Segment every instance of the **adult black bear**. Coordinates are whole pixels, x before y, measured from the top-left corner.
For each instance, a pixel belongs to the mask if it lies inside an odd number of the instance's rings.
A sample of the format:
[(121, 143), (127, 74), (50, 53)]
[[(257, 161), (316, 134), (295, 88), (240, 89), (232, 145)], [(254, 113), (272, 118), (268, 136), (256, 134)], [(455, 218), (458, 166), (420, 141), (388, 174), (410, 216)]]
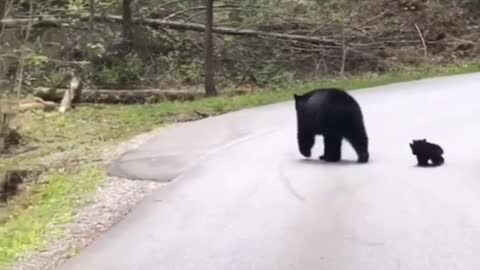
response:
[(433, 166), (438, 166), (444, 164), (444, 159), (442, 156), (444, 153), (443, 149), (439, 145), (428, 142), (425, 138), (420, 140), (414, 140), (409, 144), (413, 155), (417, 156), (417, 161), (419, 166), (427, 166), (429, 165), (428, 161), (431, 160)]
[(323, 135), (324, 141), (324, 155), (318, 157), (322, 160), (330, 162), (338, 162), (341, 158), (341, 147), (342, 139), (345, 138), (353, 147), (357, 154), (359, 163), (365, 163), (369, 161), (368, 142), (368, 138), (361, 109), (356, 100), (344, 90), (335, 88), (326, 88), (322, 89), (315, 89), (303, 95), (294, 94), (295, 105), (297, 118), (297, 137), (299, 150), (302, 155), (306, 157), (311, 157), (311, 149), (315, 142), (315, 135)]

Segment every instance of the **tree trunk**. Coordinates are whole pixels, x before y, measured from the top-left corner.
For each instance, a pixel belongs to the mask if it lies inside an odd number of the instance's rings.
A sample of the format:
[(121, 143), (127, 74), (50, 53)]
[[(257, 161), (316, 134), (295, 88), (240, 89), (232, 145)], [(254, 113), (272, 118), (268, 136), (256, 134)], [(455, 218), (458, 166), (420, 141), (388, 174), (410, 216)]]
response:
[(4, 18), (7, 8), (8, 2), (8, 0), (0, 0), (0, 20)]
[(133, 25), (134, 25), (132, 17), (131, 4), (131, 0), (123, 0), (123, 7), (122, 5), (123, 13), (123, 24), (122, 35), (124, 44), (128, 45), (130, 47), (133, 41)]
[(10, 126), (11, 121), (15, 116), (17, 112), (17, 106), (16, 102), (5, 99), (1, 100), (0, 101), (0, 152), (4, 151), (9, 145), (8, 146), (9, 137), (12, 133), (12, 130)]
[(15, 79), (14, 92), (17, 93), (17, 96), (20, 96), (21, 94), (23, 84), (24, 72), (25, 61), (25, 57), (27, 53), (25, 48), (24, 47), (27, 42), (28, 42), (33, 25), (34, 21), (34, 0), (30, 0), (29, 3), (29, 15), (27, 27), (25, 31), (25, 35), (23, 43), (20, 47), (20, 50), (18, 60), (18, 64), (15, 76)]
[(90, 13), (89, 22), (89, 30), (92, 35), (93, 30), (94, 30), (95, 12), (95, 0), (89, 0), (89, 9)]
[(205, 0), (206, 12), (206, 17), (204, 41), (205, 51), (205, 92), (206, 96), (213, 96), (217, 95), (217, 91), (215, 86), (214, 75), (214, 56), (213, 31), (213, 0)]

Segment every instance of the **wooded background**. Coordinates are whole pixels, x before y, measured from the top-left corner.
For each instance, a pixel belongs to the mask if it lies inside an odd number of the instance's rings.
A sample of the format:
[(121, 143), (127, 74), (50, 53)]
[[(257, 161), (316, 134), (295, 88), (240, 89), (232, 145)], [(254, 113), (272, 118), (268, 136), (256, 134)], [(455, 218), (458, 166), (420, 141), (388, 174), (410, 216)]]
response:
[[(424, 64), (444, 64), (475, 57), (478, 53), (479, 1), (451, 0), (374, 0), (364, 1), (340, 0), (215, 0), (214, 5), (214, 65), (217, 81), (222, 85), (240, 86), (246, 84), (262, 86), (293, 79), (314, 79), (333, 74), (355, 74), (365, 72), (380, 72)], [(66, 73), (73, 69), (88, 89), (123, 89), (168, 88), (202, 84), (204, 79), (204, 36), (206, 8), (203, 0), (0, 0), (0, 92), (8, 90), (27, 93), (38, 87), (68, 87), (68, 82), (62, 81)]]

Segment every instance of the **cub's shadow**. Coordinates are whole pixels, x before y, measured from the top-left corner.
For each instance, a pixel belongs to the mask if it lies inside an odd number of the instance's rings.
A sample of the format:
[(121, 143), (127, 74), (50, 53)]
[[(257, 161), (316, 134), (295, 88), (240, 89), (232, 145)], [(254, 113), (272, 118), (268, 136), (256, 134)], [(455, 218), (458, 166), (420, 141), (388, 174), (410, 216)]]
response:
[(425, 169), (433, 168), (437, 168), (442, 167), (446, 165), (446, 163), (441, 164), (443, 165), (435, 165), (431, 164), (423, 165), (414, 164), (410, 167), (416, 168)]
[(369, 163), (359, 163), (355, 160), (343, 159), (337, 162), (329, 162), (318, 159), (312, 158), (300, 158), (295, 161), (304, 164), (314, 165), (317, 166), (321, 165), (328, 166), (347, 166), (364, 165)]

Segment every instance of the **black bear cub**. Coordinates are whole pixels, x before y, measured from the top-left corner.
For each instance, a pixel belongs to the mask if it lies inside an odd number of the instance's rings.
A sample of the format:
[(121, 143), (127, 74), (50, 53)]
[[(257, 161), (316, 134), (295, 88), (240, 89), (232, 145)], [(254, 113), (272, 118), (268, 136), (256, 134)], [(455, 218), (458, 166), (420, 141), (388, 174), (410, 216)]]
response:
[(361, 109), (356, 100), (344, 90), (335, 88), (325, 88), (312, 90), (303, 95), (294, 94), (297, 122), (297, 138), (299, 150), (302, 155), (306, 157), (310, 157), (312, 148), (315, 143), (315, 135), (322, 135), (324, 140), (324, 154), (318, 158), (328, 162), (338, 162), (341, 158), (341, 145), (344, 138), (352, 145), (357, 154), (359, 163), (367, 163), (369, 159), (368, 144), (368, 138)]
[(425, 139), (421, 139), (419, 140), (414, 140), (409, 144), (413, 154), (417, 157), (418, 166), (424, 166), (422, 167), (429, 166), (428, 160), (431, 160), (433, 166), (439, 166), (444, 163), (444, 159), (442, 156), (444, 153), (443, 149), (439, 145), (429, 142)]

